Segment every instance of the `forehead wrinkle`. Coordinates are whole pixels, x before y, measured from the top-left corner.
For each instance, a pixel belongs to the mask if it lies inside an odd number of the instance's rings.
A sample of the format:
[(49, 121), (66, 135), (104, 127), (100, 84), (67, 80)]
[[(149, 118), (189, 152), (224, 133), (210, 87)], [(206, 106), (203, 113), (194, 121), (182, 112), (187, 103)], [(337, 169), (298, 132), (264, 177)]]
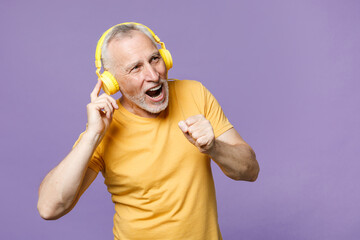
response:
[[(157, 46), (153, 43), (149, 37), (142, 33), (144, 37), (150, 41), (144, 44), (146, 45), (149, 44), (153, 47), (146, 47), (142, 44), (138, 44), (134, 45), (130, 39), (134, 39), (137, 32), (135, 31), (130, 34), (123, 35), (123, 38), (119, 39), (114, 38), (110, 41), (108, 46), (111, 53), (111, 56), (114, 61), (114, 65), (116, 65), (116, 68), (120, 68), (124, 71), (128, 71), (131, 67), (136, 65), (144, 61), (148, 61), (152, 56), (156, 55), (160, 55)], [(120, 50), (120, 54), (116, 53)], [(127, 65), (126, 62), (131, 62)], [(151, 52), (148, 55), (147, 52)], [(137, 58), (139, 59), (135, 59), (134, 56)]]
[[(137, 61), (136, 61), (127, 65), (125, 68), (126, 71), (130, 70), (133, 67), (143, 62), (143, 60), (139, 60)], [(154, 56), (160, 56), (160, 54), (158, 50), (156, 50), (150, 54), (147, 58), (148, 60), (152, 60), (150, 59)]]

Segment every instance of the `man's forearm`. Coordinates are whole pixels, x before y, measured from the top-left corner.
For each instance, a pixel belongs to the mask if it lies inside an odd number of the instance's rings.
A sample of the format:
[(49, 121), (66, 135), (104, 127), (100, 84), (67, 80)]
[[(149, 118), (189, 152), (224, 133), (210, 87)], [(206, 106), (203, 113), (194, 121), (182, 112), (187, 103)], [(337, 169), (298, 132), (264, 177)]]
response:
[(250, 146), (246, 144), (241, 144), (231, 145), (226, 143), (219, 140), (215, 140), (214, 146), (209, 152), (209, 154), (213, 160), (217, 163), (224, 173), (229, 177), (235, 180), (256, 181), (259, 171), (259, 166), (254, 152)]
[(82, 182), (85, 173), (87, 169), (88, 162), (99, 142), (101, 140), (99, 136), (85, 132), (78, 143), (59, 165), (54, 168), (44, 179), (40, 185), (39, 192), (38, 209), (41, 216), (46, 219), (55, 219), (60, 217), (66, 213), (76, 198), (78, 192)]

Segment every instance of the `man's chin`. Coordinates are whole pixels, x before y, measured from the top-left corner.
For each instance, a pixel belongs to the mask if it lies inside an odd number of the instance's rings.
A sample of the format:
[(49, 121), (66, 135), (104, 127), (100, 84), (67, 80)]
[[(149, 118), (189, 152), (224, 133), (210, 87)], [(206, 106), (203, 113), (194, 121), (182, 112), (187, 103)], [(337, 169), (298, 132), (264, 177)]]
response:
[(146, 111), (153, 114), (157, 114), (165, 110), (168, 106), (168, 96), (164, 96), (164, 97), (163, 101), (154, 103), (152, 103), (154, 102), (145, 104), (142, 106), (138, 106), (144, 109)]

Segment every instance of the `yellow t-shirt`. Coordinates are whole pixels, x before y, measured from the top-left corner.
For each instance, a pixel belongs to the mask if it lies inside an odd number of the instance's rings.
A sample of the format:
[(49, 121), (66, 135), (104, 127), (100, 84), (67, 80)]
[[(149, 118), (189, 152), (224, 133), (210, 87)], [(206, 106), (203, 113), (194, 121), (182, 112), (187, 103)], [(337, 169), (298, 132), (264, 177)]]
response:
[(202, 153), (186, 139), (178, 126), (178, 122), (194, 115), (202, 114), (211, 122), (216, 138), (232, 127), (213, 95), (199, 82), (187, 80), (169, 80), (169, 107), (156, 118), (144, 118), (133, 114), (126, 110), (118, 101), (119, 109), (114, 112), (113, 120), (104, 138), (97, 148), (88, 166), (97, 172), (101, 171), (115, 206), (114, 224), (113, 231), (115, 239), (127, 240), (144, 239), (169, 240), (175, 239), (188, 240), (215, 240), (222, 239), (217, 220), (217, 210), (214, 183), (211, 171), (209, 156)]

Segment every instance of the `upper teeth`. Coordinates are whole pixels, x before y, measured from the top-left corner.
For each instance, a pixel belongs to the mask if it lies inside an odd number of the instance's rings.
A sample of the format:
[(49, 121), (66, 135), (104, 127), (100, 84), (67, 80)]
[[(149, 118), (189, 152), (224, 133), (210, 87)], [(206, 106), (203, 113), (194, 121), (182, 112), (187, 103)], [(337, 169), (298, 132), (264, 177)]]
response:
[(159, 85), (159, 86), (149, 89), (149, 91), (155, 91), (161, 88), (162, 85)]

